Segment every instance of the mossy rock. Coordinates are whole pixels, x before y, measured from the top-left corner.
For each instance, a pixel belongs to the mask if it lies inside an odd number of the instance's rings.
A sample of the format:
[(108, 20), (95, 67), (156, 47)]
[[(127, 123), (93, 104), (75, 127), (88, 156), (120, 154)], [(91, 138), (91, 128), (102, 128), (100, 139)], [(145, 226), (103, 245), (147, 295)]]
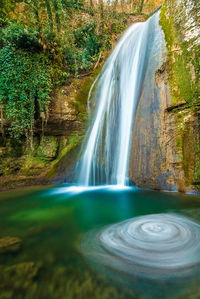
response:
[(58, 138), (54, 136), (43, 136), (38, 147), (36, 151), (36, 156), (40, 158), (41, 160), (46, 161), (50, 161), (55, 159), (56, 158), (59, 144), (58, 142)]
[(1, 238), (0, 241), (0, 254), (4, 253), (8, 253), (15, 252), (19, 251), (19, 250), (21, 246), (21, 240), (19, 238), (15, 237), (11, 237), (7, 236), (8, 237)]
[[(197, 37), (194, 37), (194, 32), (198, 30), (198, 22), (195, 23), (195, 18), (197, 17), (198, 3), (194, 2), (193, 10), (189, 5), (189, 1), (185, 2), (186, 7), (184, 7), (184, 2), (168, 0), (164, 4), (161, 10), (160, 17), (160, 24), (164, 32), (168, 52), (167, 53), (167, 62), (168, 78), (174, 105), (181, 101), (185, 100), (188, 106), (194, 107), (195, 103), (198, 106), (195, 108), (199, 110), (200, 90), (199, 78), (200, 70), (199, 62), (200, 44)], [(188, 18), (193, 19), (193, 22), (189, 28), (188, 24)], [(186, 12), (188, 9), (188, 15)]]
[(38, 273), (40, 267), (33, 262), (24, 262), (26, 263), (22, 263), (11, 266), (6, 268), (5, 271), (8, 275), (12, 273), (17, 276), (20, 277), (25, 277), (29, 280), (35, 278)]
[(37, 285), (36, 278), (40, 269), (39, 265), (33, 262), (24, 262), (26, 263), (21, 263), (10, 266), (0, 266), (1, 279), (0, 282), (0, 298), (3, 299), (26, 298), (38, 298), (35, 294), (37, 287)]
[(50, 170), (47, 174), (47, 177), (53, 179), (53, 178), (70, 177), (72, 178), (72, 174), (74, 166), (75, 166), (78, 153), (80, 149), (80, 145), (84, 137), (84, 135), (71, 135), (73, 136), (69, 136), (68, 141), (66, 145), (61, 151), (58, 156), (56, 160), (52, 162), (52, 166)]

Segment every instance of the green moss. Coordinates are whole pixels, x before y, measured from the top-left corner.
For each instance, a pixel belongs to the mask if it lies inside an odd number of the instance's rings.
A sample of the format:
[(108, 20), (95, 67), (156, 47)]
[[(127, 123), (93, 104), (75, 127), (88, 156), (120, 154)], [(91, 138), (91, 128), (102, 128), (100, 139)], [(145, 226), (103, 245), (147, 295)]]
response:
[(28, 154), (30, 155), (27, 155), (24, 161), (24, 164), (21, 170), (20, 169), (20, 174), (22, 174), (28, 176), (41, 175), (41, 173), (43, 170), (46, 164), (42, 160), (37, 157), (32, 156), (34, 155)]
[(177, 135), (176, 142), (176, 146), (181, 149), (182, 149), (182, 137), (180, 134), (178, 137)]
[(36, 151), (36, 156), (40, 158), (43, 161), (49, 161), (55, 159), (56, 155), (57, 157), (58, 145), (58, 138), (54, 136), (43, 136), (41, 140), (40, 144)]
[(194, 178), (194, 183), (197, 184), (196, 187), (199, 191), (200, 189), (200, 137), (197, 131), (197, 138), (195, 138), (195, 161)]
[(54, 164), (64, 156), (75, 147), (81, 142), (84, 136), (76, 135), (72, 135), (74, 136), (69, 136), (68, 143), (67, 145), (62, 151), (59, 155), (57, 159), (53, 162)]
[[(195, 97), (195, 88), (192, 83), (191, 76), (188, 69), (184, 58), (182, 55), (175, 53), (174, 55), (175, 61), (173, 67), (173, 80), (174, 78), (173, 85), (173, 94), (177, 100), (178, 101), (185, 100), (188, 102), (192, 101)], [(175, 85), (177, 85), (179, 89), (176, 89)]]
[(196, 133), (193, 125), (191, 125), (191, 120), (193, 122), (194, 120), (192, 115), (191, 114), (192, 118), (190, 121), (186, 122), (183, 134), (183, 168), (185, 176), (185, 179), (186, 185), (190, 185), (193, 184), (194, 180), (195, 167), (196, 163), (196, 150), (195, 150), (197, 135)]
[(200, 150), (196, 156), (195, 170), (194, 175), (194, 183), (195, 183), (197, 184), (198, 182), (197, 189), (200, 190)]
[[(198, 82), (199, 74), (199, 57), (200, 51), (199, 46), (194, 46), (191, 51), (189, 48), (193, 44), (194, 40), (190, 40), (190, 42), (183, 41), (182, 36), (182, 28), (179, 21), (178, 23), (175, 17), (177, 12), (174, 1), (165, 1), (160, 14), (160, 24), (164, 32), (168, 52), (167, 55), (167, 66), (169, 77), (168, 79), (169, 81), (173, 103), (175, 104), (181, 101), (185, 100), (188, 107), (192, 106), (200, 100), (199, 93), (199, 80)], [(192, 72), (196, 79), (192, 79)], [(194, 70), (190, 67), (192, 63)]]
[(169, 77), (168, 79), (171, 91), (174, 104), (177, 102), (176, 99), (176, 98), (173, 92), (175, 89), (174, 85), (173, 70), (173, 58), (171, 50), (174, 43), (174, 35), (173, 24), (173, 20), (172, 16), (169, 16), (167, 5), (167, 4), (166, 0), (161, 9), (160, 16), (160, 22), (159, 22), (161, 26), (165, 36), (166, 45), (168, 50), (167, 57), (167, 69)]
[(77, 86), (78, 91), (73, 101), (70, 102), (70, 105), (79, 113), (78, 115), (79, 119), (83, 120), (87, 119), (86, 111), (87, 105), (88, 95), (91, 87), (95, 79), (102, 68), (102, 66), (99, 66), (101, 67), (95, 69), (91, 74), (82, 81), (81, 86)]
[(49, 172), (47, 173), (47, 177), (49, 177), (49, 178), (57, 174), (57, 173), (59, 169), (59, 164), (61, 160), (69, 154), (80, 144), (84, 137), (83, 135), (71, 135), (73, 136), (69, 136), (67, 144), (61, 151), (58, 156), (57, 159), (52, 162), (51, 168)]
[(198, 84), (198, 88), (200, 88), (200, 58), (199, 60), (200, 54), (200, 45), (196, 45), (193, 50), (194, 56), (192, 57), (191, 62), (193, 65), (195, 70), (196, 78), (196, 83)]
[(165, 40), (168, 48), (170, 50), (174, 42), (174, 38), (173, 25), (173, 20), (171, 16), (167, 15), (167, 11), (166, 0), (161, 9), (160, 16), (160, 24), (163, 30), (165, 36)]
[(183, 138), (183, 134), (185, 126), (184, 120), (185, 114), (185, 112), (178, 112), (180, 113), (176, 113), (177, 132), (176, 139), (176, 155), (178, 159), (178, 160), (181, 164), (183, 160), (183, 142), (184, 144)]
[(31, 149), (27, 150), (24, 154), (24, 161), (23, 166), (20, 170), (20, 174), (22, 174), (28, 176), (41, 175), (49, 165), (49, 161), (51, 161), (55, 159), (57, 155), (59, 145), (58, 138), (54, 136), (43, 136), (39, 141), (36, 137), (34, 140), (33, 146), (33, 150)]

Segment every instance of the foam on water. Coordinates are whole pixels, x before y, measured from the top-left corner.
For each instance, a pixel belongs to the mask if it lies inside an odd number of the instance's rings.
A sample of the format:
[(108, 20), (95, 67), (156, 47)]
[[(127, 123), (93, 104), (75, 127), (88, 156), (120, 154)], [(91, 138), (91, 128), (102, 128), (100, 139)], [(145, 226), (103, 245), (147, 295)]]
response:
[(53, 190), (53, 193), (60, 194), (65, 193), (63, 194), (75, 195), (87, 192), (98, 191), (98, 190), (101, 191), (115, 192), (133, 190), (138, 190), (139, 188), (135, 186), (114, 185), (104, 185), (90, 186), (72, 185), (73, 186), (60, 187)]
[(172, 214), (154, 214), (145, 216), (137, 217), (109, 226), (98, 232), (87, 235), (82, 247), (84, 255), (95, 260), (95, 262), (99, 261), (106, 266), (132, 275), (161, 279), (171, 278), (189, 275), (198, 269), (200, 264), (200, 225), (189, 218), (180, 215)]

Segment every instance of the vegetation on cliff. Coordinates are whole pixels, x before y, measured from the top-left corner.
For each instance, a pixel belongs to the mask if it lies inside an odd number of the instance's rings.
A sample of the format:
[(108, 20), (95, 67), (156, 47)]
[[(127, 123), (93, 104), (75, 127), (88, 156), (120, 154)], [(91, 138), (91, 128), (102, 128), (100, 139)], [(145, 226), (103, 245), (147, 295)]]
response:
[[(185, 101), (187, 107), (192, 107), (199, 110), (200, 100), (200, 80), (199, 82), (200, 68), (199, 56), (200, 52), (199, 31), (198, 19), (196, 20), (198, 11), (200, 7), (199, 1), (195, 1), (191, 4), (189, 0), (184, 0), (178, 5), (175, 1), (167, 0), (164, 4), (161, 10), (160, 19), (160, 23), (164, 32), (168, 51), (168, 63), (169, 83), (170, 83), (173, 100), (175, 104)], [(182, 10), (185, 4), (186, 9)], [(179, 11), (183, 11), (182, 15)]]
[(183, 182), (184, 188), (181, 187), (181, 191), (185, 191), (188, 187), (191, 190), (200, 189), (200, 168), (199, 164), (200, 142), (199, 128), (200, 98), (200, 63), (199, 59), (200, 49), (200, 30), (198, 16), (200, 5), (199, 1), (195, 0), (194, 1), (188, 0), (177, 1), (167, 0), (162, 7), (160, 17), (160, 23), (164, 32), (167, 46), (167, 62), (166, 66), (168, 75), (168, 80), (173, 101), (173, 105), (167, 108), (167, 112), (171, 112), (171, 117), (176, 125), (176, 130), (175, 151), (177, 156), (179, 171), (183, 171), (184, 175)]
[(106, 10), (101, 7), (94, 8), (86, 4), (81, 0), (75, 0), (68, 1), (54, 0), (37, 1), (31, 0), (17, 2), (10, 0), (2, 2), (0, 25), (0, 62), (1, 66), (0, 71), (0, 97), (2, 125), (7, 125), (12, 136), (18, 138), (23, 135), (30, 137), (33, 135), (34, 120), (38, 118), (46, 118), (51, 90), (66, 83), (69, 78), (74, 76), (78, 76), (83, 72), (92, 68), (99, 57), (102, 50), (111, 48), (110, 40), (113, 33), (118, 32), (125, 28), (125, 19), (122, 13), (118, 13), (110, 9)]
[(32, 0), (9, 1), (2, 0), (0, 8), (0, 92), (1, 120), (2, 126), (8, 127), (12, 136), (19, 138), (23, 135), (32, 138), (34, 125), (34, 121), (39, 118), (48, 119), (48, 105), (50, 101), (51, 90), (68, 83), (72, 77), (76, 77), (94, 67), (101, 58), (103, 51), (111, 49), (113, 36), (114, 37), (127, 27), (127, 18), (125, 12), (127, 9), (140, 14), (144, 8), (151, 10), (161, 1), (148, 1), (140, 0), (131, 2), (131, 6), (125, 3), (116, 1), (109, 4), (93, 1), (88, 2), (84, 0), (42, 0), (38, 1)]

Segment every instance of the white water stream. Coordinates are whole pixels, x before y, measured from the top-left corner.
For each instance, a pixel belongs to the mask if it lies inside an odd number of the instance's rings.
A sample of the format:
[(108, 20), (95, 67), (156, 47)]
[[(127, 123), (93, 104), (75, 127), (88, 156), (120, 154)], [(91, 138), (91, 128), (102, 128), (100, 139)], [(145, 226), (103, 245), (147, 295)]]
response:
[(159, 24), (159, 13), (157, 13), (146, 22), (133, 24), (125, 33), (108, 59), (105, 64), (101, 74), (93, 85), (90, 94), (91, 105), (95, 106), (95, 109), (91, 108), (89, 110), (93, 111), (91, 124), (86, 135), (85, 144), (81, 160), (78, 167), (78, 172), (79, 176), (78, 183), (84, 186), (109, 184), (114, 185), (124, 186), (128, 184), (128, 176), (130, 149), (134, 120), (148, 65), (153, 58), (161, 30)]

